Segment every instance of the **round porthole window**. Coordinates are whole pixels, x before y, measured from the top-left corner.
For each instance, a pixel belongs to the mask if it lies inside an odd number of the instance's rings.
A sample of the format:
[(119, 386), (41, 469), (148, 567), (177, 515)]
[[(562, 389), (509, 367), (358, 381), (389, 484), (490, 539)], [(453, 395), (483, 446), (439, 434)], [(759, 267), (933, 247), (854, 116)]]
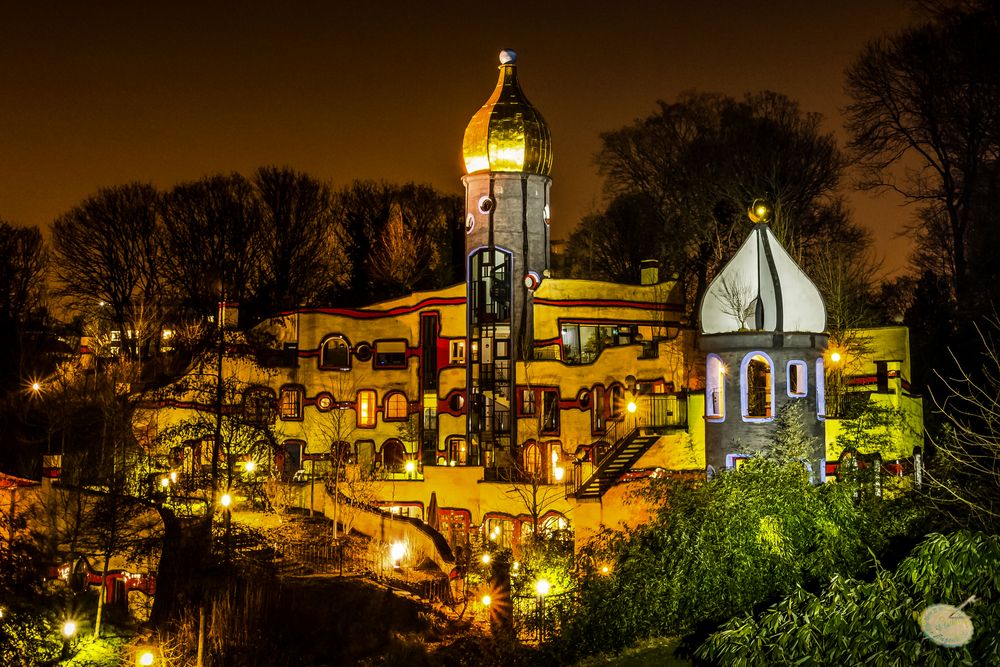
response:
[(479, 211), (482, 213), (487, 214), (494, 210), (495, 206), (495, 201), (490, 196), (484, 196), (479, 199), (478, 204)]
[(355, 350), (355, 356), (359, 361), (366, 362), (372, 358), (372, 350), (371, 345), (365, 342), (363, 342), (356, 345)]
[(578, 400), (579, 404), (582, 409), (589, 409), (591, 402), (591, 393), (586, 390), (582, 390), (578, 396)]
[(467, 216), (465, 228), (467, 233), (471, 233), (475, 226), (475, 216), (471, 213)]
[(449, 399), (449, 406), (453, 411), (457, 411), (461, 410), (464, 406), (465, 402), (465, 397), (458, 393), (452, 395)]
[(325, 412), (329, 411), (333, 406), (333, 397), (327, 393), (323, 393), (318, 395), (316, 401), (316, 405), (318, 410)]

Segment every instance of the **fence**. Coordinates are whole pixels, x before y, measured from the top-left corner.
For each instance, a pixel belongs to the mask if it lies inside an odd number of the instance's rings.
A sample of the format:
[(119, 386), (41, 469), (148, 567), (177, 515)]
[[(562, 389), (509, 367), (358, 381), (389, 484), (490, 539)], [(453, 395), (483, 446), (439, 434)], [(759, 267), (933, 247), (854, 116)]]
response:
[(520, 641), (528, 643), (540, 643), (557, 635), (570, 615), (573, 606), (576, 602), (576, 595), (574, 591), (542, 596), (512, 596), (512, 612), (515, 633)]

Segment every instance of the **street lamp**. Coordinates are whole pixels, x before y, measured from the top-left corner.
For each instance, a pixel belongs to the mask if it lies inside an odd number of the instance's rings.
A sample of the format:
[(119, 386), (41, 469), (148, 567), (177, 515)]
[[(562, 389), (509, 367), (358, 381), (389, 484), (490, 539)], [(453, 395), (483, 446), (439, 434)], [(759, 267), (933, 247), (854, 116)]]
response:
[(540, 642), (544, 640), (544, 626), (545, 622), (544, 601), (545, 596), (549, 594), (550, 590), (550, 583), (545, 579), (538, 579), (535, 584), (535, 589), (538, 596), (538, 629)]
[(77, 631), (77, 624), (72, 620), (68, 619), (62, 625), (61, 630), (63, 637), (62, 641), (61, 660), (67, 660), (70, 656), (71, 643)]
[(227, 567), (230, 563), (231, 525), (231, 514), (230, 507), (232, 503), (232, 497), (230, 493), (226, 492), (220, 498), (219, 502), (223, 509), (225, 534), (224, 539), (224, 560)]
[(841, 356), (840, 352), (835, 350), (836, 351), (831, 352), (830, 357), (831, 362), (834, 363), (838, 363), (840, 362), (842, 357)]

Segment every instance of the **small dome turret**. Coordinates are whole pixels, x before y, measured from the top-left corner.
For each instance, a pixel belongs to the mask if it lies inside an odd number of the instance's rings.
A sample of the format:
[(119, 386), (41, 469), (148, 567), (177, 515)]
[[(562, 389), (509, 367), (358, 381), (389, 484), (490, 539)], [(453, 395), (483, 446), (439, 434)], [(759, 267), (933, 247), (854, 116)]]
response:
[(541, 114), (528, 102), (517, 81), (516, 53), (508, 48), (500, 52), (499, 78), (495, 90), (484, 105), (472, 118), (465, 132), (463, 144), (464, 163), (468, 174), (486, 171), (501, 172), (523, 172), (549, 176), (552, 164), (552, 146), (549, 130)]
[(780, 244), (768, 225), (773, 209), (765, 200), (757, 199), (749, 208), (748, 215), (755, 224), (748, 238), (708, 286), (700, 307), (701, 332), (708, 334), (744, 331), (800, 332), (822, 333), (826, 326), (826, 313), (824, 301), (816, 286)]

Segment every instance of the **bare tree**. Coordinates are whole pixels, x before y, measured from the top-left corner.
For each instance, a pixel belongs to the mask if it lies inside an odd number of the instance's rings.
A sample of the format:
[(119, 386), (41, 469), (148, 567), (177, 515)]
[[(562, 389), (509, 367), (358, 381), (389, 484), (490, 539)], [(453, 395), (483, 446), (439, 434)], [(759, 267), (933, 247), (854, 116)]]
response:
[(795, 102), (777, 93), (761, 92), (736, 100), (722, 95), (686, 93), (673, 103), (660, 101), (654, 113), (618, 130), (602, 134), (602, 149), (596, 158), (609, 196), (640, 195), (653, 209), (649, 216), (662, 222), (658, 236), (670, 238), (659, 258), (664, 269), (678, 273), (684, 286), (688, 313), (692, 314), (710, 280), (743, 240), (749, 224), (745, 216), (746, 206), (756, 197), (767, 196), (773, 203), (775, 214), (771, 227), (782, 243), (800, 260), (822, 249), (825, 240), (853, 229), (836, 194), (845, 162), (832, 135), (823, 132), (821, 116), (803, 112)]
[(256, 277), (255, 298), (260, 314), (271, 313), (329, 299), (345, 287), (350, 274), (351, 254), (333, 207), (333, 193), (327, 185), (307, 175), (288, 168), (262, 167), (255, 172), (251, 180), (260, 206), (261, 222), (260, 263)]
[(735, 318), (739, 323), (740, 330), (748, 329), (747, 323), (755, 314), (756, 298), (749, 283), (733, 278), (727, 277), (721, 282), (722, 292), (715, 296), (720, 303), (722, 312)]
[(58, 294), (67, 299), (71, 308), (82, 313), (91, 312), (100, 306), (108, 308), (112, 325), (120, 331), (122, 339), (121, 355), (134, 357), (142, 352), (134, 335), (136, 314), (140, 312), (157, 317), (162, 304), (157, 210), (159, 196), (153, 185), (133, 183), (128, 185), (104, 188), (56, 220), (52, 228), (53, 258)]
[(946, 266), (953, 293), (961, 305), (973, 290), (969, 264), (970, 234), (976, 224), (974, 203), (978, 193), (995, 192), (1000, 184), (1000, 171), (994, 167), (1000, 155), (1000, 16), (995, 2), (976, 2), (932, 7), (932, 19), (885, 38), (869, 43), (847, 71), (847, 91), (853, 101), (847, 108), (848, 128), (853, 137), (850, 145), (864, 173), (861, 188), (894, 191), (932, 217), (937, 224), (914, 226), (914, 231), (922, 246)]

